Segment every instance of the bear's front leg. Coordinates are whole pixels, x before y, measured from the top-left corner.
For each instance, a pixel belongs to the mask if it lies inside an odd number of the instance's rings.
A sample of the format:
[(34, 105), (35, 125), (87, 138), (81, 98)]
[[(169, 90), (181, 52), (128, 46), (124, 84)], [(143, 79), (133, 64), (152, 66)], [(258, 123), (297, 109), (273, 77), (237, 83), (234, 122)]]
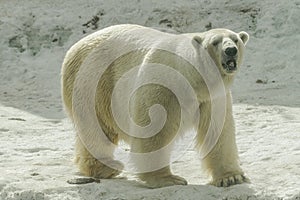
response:
[(152, 172), (144, 173), (139, 174), (138, 176), (141, 180), (145, 182), (146, 186), (150, 188), (157, 188), (170, 186), (177, 185), (187, 185), (187, 181), (183, 178), (179, 176), (171, 174), (170, 166), (169, 166), (163, 168)]
[[(132, 119), (139, 127), (151, 127), (153, 131), (142, 131), (140, 132), (132, 128), (131, 132), (144, 137), (130, 137), (130, 143), (132, 155), (131, 160), (139, 178), (145, 183), (147, 187), (156, 188), (177, 185), (186, 185), (187, 181), (183, 178), (172, 174), (170, 167), (170, 159), (172, 148), (180, 127), (181, 117), (181, 107), (175, 95), (168, 89), (159, 85), (152, 85), (148, 85), (140, 88), (136, 92), (135, 99), (132, 103)], [(156, 110), (154, 115), (150, 119), (149, 110), (151, 106), (159, 104), (166, 110)], [(161, 117), (163, 111), (167, 117), (162, 128), (158, 131), (154, 131), (157, 127), (161, 127), (158, 122), (165, 121)], [(155, 135), (146, 137), (150, 133)], [(161, 120), (154, 121), (159, 118)]]
[[(159, 142), (166, 139), (162, 136), (158, 135), (153, 137), (152, 139), (132, 139), (131, 144), (131, 151), (134, 152), (145, 153), (145, 158), (144, 156), (140, 157), (135, 157), (132, 154), (132, 160), (138, 173), (137, 174), (138, 178), (144, 182), (147, 187), (152, 188), (158, 188), (176, 185), (187, 185), (187, 181), (183, 178), (179, 176), (172, 174), (170, 167), (170, 151), (168, 150), (162, 151), (158, 149), (163, 148), (166, 144)], [(148, 152), (150, 155), (149, 157), (147, 156)]]
[[(202, 160), (204, 169), (211, 175), (212, 179), (211, 184), (220, 187), (225, 187), (246, 182), (249, 182), (249, 180), (244, 174), (240, 166), (239, 162), (238, 153), (235, 136), (235, 126), (233, 117), (232, 112), (232, 102), (231, 95), (232, 94), (228, 93), (226, 99), (226, 111), (224, 125), (220, 136), (216, 144), (206, 157)], [(215, 117), (210, 114), (211, 107), (211, 103), (205, 103), (200, 106), (200, 122), (198, 132), (198, 145), (201, 146), (205, 137), (210, 121)]]

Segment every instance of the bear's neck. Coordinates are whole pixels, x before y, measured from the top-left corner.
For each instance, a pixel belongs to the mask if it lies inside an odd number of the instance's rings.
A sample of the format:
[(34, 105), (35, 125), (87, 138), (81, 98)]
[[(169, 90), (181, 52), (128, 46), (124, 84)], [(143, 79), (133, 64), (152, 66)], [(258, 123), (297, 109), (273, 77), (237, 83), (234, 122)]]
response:
[(226, 92), (230, 91), (232, 85), (234, 81), (234, 76), (232, 75), (222, 75), (222, 77), (226, 91)]

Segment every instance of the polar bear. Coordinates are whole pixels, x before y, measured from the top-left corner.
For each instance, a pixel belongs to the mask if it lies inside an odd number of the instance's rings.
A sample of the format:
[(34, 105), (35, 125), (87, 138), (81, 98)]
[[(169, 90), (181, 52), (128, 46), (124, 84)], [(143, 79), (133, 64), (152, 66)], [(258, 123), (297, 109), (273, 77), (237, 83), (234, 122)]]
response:
[[(132, 75), (129, 79), (145, 79), (150, 67), (143, 63), (162, 63), (179, 71), (190, 83), (195, 91), (200, 113), (199, 123), (196, 123), (197, 134), (196, 141), (196, 148), (200, 148), (203, 144), (213, 119), (211, 115), (213, 98), (220, 98), (224, 103), (224, 123), (220, 131), (220, 135), (210, 151), (202, 158), (203, 167), (212, 178), (211, 184), (217, 186), (224, 187), (249, 181), (239, 165), (237, 147), (235, 137), (235, 126), (232, 111), (232, 99), (230, 89), (236, 73), (241, 65), (245, 46), (249, 38), (247, 32), (236, 33), (227, 29), (213, 29), (206, 32), (181, 34), (172, 34), (137, 25), (124, 24), (108, 27), (85, 37), (70, 48), (65, 57), (62, 67), (62, 94), (65, 110), (77, 129), (75, 160), (82, 174), (97, 178), (112, 178), (120, 174), (123, 164), (114, 158), (115, 146), (121, 139), (130, 144), (131, 152), (138, 153), (146, 153), (156, 151), (167, 145), (174, 138), (179, 125), (180, 106), (174, 95), (167, 88), (154, 84), (143, 85), (134, 95), (135, 97), (129, 111), (133, 121), (140, 126), (147, 126), (152, 120), (149, 108), (156, 103), (162, 105), (167, 112), (166, 122), (161, 130), (157, 134), (143, 138), (126, 133), (116, 124), (111, 107), (111, 102), (114, 88), (120, 78), (134, 66), (138, 66), (137, 73)], [(187, 185), (187, 180), (171, 173), (170, 164), (151, 170), (141, 172), (137, 169), (154, 164), (145, 158), (145, 165), (139, 161), (135, 163), (138, 177), (150, 188), (155, 188), (176, 185)], [(81, 110), (87, 103), (83, 101), (90, 98), (97, 121), (109, 141), (114, 145), (104, 149), (105, 144), (95, 144), (93, 137), (86, 137), (86, 141), (81, 137), (98, 131), (95, 124), (89, 121), (93, 111)], [(221, 82), (224, 86), (224, 93), (222, 97), (215, 97), (211, 94), (206, 82), (210, 81), (212, 85), (217, 84), (216, 77), (221, 77)], [(190, 65), (201, 64), (208, 79), (204, 80)], [(96, 70), (101, 69), (108, 66), (96, 82), (92, 78)], [(170, 159), (169, 153), (162, 153), (155, 163)], [(80, 70), (86, 70), (81, 78), (80, 84), (75, 84)], [(218, 72), (217, 76), (212, 74), (210, 61), (215, 65)], [(95, 87), (95, 96), (87, 97), (92, 92), (87, 92), (91, 87)], [(120, 102), (122, 108), (128, 106), (121, 97)], [(91, 152), (91, 148), (101, 154), (97, 156)], [(170, 79), (168, 83), (177, 84), (177, 82)], [(89, 69), (90, 64), (97, 67)], [(86, 143), (93, 143), (89, 148)], [(157, 76), (164, 72), (156, 72)], [(163, 120), (159, 116), (158, 121)], [(109, 161), (110, 165), (103, 161)], [(119, 52), (128, 52), (123, 54)]]

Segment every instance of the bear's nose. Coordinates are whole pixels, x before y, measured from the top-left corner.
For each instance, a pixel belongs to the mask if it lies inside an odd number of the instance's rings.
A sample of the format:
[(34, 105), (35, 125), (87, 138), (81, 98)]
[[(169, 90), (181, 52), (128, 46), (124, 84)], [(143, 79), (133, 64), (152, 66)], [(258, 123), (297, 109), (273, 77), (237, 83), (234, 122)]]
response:
[(235, 47), (227, 47), (225, 50), (225, 54), (229, 56), (235, 56), (237, 53), (237, 48)]

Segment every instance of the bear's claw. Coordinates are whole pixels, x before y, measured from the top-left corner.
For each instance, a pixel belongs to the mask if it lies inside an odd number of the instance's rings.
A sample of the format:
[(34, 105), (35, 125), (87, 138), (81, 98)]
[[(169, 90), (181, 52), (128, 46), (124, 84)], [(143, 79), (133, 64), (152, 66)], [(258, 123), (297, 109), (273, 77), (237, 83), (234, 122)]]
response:
[(217, 179), (211, 182), (210, 184), (218, 187), (227, 187), (238, 184), (245, 183), (250, 183), (250, 179), (248, 178), (244, 175), (234, 175), (226, 177), (218, 179)]

